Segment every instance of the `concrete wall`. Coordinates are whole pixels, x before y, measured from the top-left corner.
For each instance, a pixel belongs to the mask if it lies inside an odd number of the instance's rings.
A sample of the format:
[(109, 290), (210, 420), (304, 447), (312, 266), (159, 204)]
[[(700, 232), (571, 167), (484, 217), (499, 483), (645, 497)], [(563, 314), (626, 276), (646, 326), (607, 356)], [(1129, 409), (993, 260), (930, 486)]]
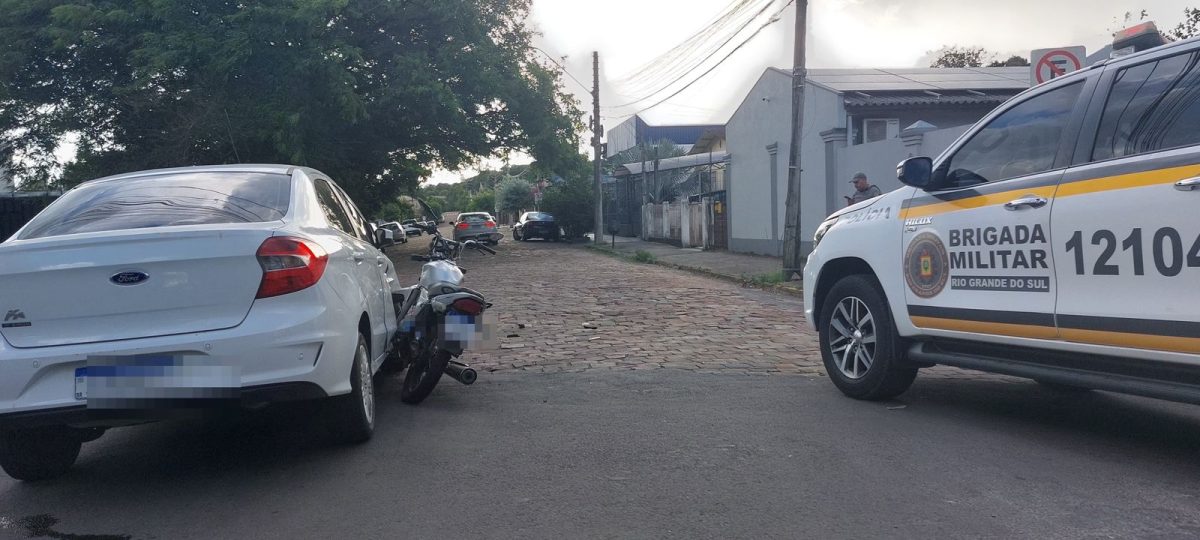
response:
[[(726, 128), (730, 164), (726, 188), (729, 205), (729, 247), (732, 251), (781, 256), (786, 203), (790, 145), (791, 105), (791, 76), (776, 70), (766, 70), (728, 122)], [(825, 88), (810, 84), (805, 86), (805, 129), (802, 135), (802, 237), (811, 237), (824, 214), (817, 216), (825, 207), (825, 150), (820, 131), (844, 124), (844, 110), (841, 97)]]

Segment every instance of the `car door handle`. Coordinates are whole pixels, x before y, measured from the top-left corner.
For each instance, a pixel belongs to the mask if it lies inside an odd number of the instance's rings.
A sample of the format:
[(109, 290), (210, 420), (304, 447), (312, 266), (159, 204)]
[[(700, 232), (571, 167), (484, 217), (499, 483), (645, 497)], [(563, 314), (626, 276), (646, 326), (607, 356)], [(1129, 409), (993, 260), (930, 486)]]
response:
[(365, 258), (365, 252), (352, 252), (352, 256), (355, 261), (359, 263), (363, 262)]
[(382, 267), (386, 266), (385, 265), (386, 258), (384, 256), (380, 255), (376, 258), (378, 266)]
[(1176, 190), (1183, 191), (1192, 191), (1200, 189), (1200, 176), (1192, 178), (1181, 180), (1174, 184)]
[(1016, 199), (1003, 204), (1006, 210), (1014, 211), (1025, 207), (1032, 208), (1039, 208), (1044, 206), (1049, 202), (1046, 198), (1034, 196), (1029, 196)]

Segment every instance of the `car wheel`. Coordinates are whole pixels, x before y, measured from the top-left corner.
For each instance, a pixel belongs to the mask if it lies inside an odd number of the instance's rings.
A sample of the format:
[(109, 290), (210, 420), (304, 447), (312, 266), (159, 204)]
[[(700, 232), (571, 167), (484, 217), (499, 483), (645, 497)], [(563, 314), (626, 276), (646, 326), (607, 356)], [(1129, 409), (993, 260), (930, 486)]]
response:
[(823, 300), (820, 318), (819, 339), (824, 366), (830, 378), (843, 394), (856, 399), (871, 400), (886, 400), (899, 395), (911, 387), (918, 369), (904, 364), (904, 350), (884, 295), (873, 278), (861, 275), (853, 275), (838, 281)]
[(348, 443), (361, 443), (370, 439), (373, 433), (375, 422), (375, 401), (374, 388), (366, 339), (360, 333), (354, 355), (350, 377), (351, 393), (331, 398), (329, 421), (330, 430), (338, 441)]
[(0, 433), (0, 467), (13, 478), (25, 481), (35, 481), (51, 479), (62, 475), (68, 471), (76, 461), (82, 445), (82, 437), (65, 426), (56, 426), (32, 429), (8, 431)]
[(520, 232), (520, 229), (513, 229), (512, 233), (513, 235), (513, 239), (517, 241), (523, 241), (523, 237), (522, 239)]

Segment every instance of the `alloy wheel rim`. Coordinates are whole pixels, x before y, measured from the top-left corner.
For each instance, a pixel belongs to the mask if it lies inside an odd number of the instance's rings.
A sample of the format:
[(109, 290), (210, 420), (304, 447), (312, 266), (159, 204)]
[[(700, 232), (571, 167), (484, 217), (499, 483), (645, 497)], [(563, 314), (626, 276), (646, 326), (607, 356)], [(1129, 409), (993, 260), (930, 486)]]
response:
[(359, 365), (360, 381), (360, 385), (362, 397), (362, 405), (365, 416), (369, 423), (373, 423), (374, 411), (374, 407), (373, 384), (368, 357), (365, 347), (359, 346), (356, 356)]
[(876, 328), (873, 316), (865, 302), (856, 297), (846, 297), (839, 302), (830, 318), (829, 327), (829, 342), (828, 347), (837, 368), (845, 377), (857, 380), (865, 376), (873, 363), (876, 350)]

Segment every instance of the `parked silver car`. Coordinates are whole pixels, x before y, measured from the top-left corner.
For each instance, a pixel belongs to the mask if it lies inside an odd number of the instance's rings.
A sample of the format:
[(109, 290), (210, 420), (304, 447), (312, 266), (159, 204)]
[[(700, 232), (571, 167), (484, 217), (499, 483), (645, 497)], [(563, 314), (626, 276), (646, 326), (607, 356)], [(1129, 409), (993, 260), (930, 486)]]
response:
[(406, 229), (399, 222), (386, 222), (378, 226), (382, 229), (386, 229), (392, 231), (394, 240), (399, 243), (407, 243), (407, 236)]
[(489, 214), (485, 212), (471, 212), (460, 214), (454, 225), (453, 238), (456, 241), (471, 239), (497, 245), (504, 235), (498, 231), (496, 220)]

